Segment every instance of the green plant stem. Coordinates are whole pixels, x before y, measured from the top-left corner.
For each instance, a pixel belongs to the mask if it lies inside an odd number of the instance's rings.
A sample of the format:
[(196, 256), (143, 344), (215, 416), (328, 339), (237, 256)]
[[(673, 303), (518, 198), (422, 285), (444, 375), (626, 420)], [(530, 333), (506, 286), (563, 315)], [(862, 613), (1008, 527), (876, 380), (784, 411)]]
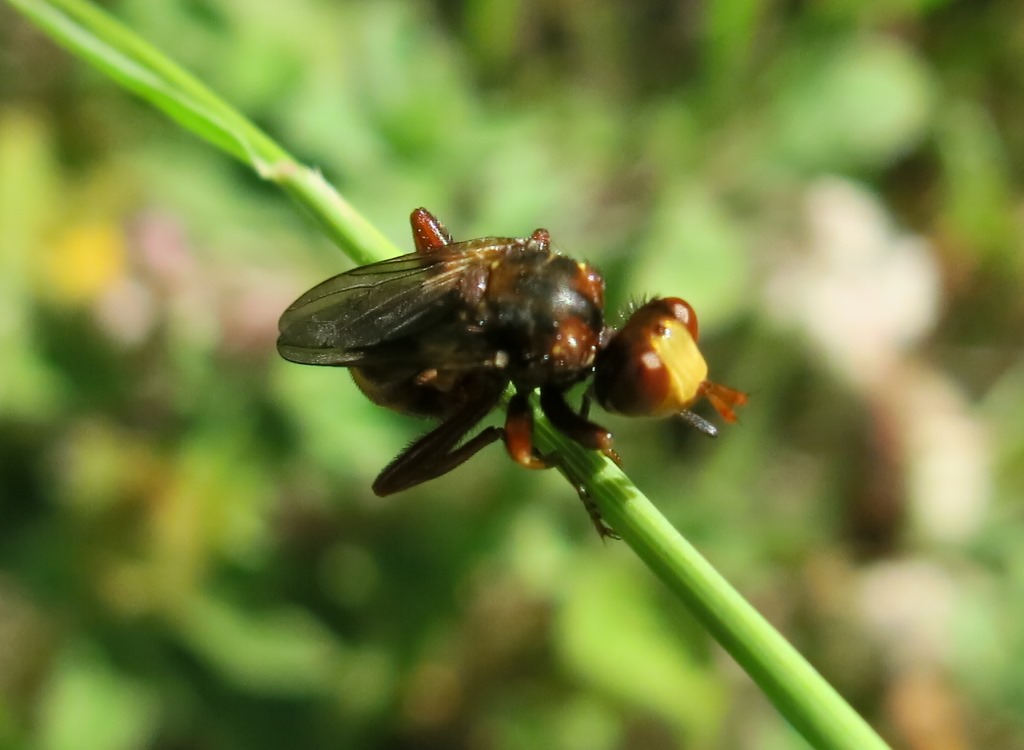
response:
[(91, 63), (129, 90), (144, 98), (188, 129), (251, 167), (262, 177), (279, 184), (354, 261), (363, 265), (398, 253), (391, 242), (357, 212), (325, 181), (317, 170), (301, 165), (284, 149), (196, 78), (100, 9), (85, 0), (7, 0), (10, 4), (32, 20), (60, 44)]
[[(605, 518), (647, 565), (680, 597), (718, 641), (754, 679), (787, 720), (815, 747), (839, 750), (869, 750), (887, 747), (870, 727), (779, 634), (679, 534), (611, 461), (568, 440), (538, 414), (536, 424), (537, 441), (543, 451), (559, 455), (561, 471), (596, 502)], [(282, 148), (196, 79), (119, 23), (85, 0), (7, 0), (60, 44), (85, 59), (207, 141), (249, 165), (261, 176), (279, 184), (355, 262), (362, 264), (397, 254), (395, 247), (326, 183), (317, 171), (301, 165)]]
[(563, 439), (549, 422), (538, 418), (535, 428), (542, 451), (558, 451), (561, 470), (574, 485), (582, 485), (599, 507), (604, 518), (657, 576), (673, 590), (719, 643), (755, 681), (780, 712), (814, 747), (843, 750), (887, 748), (886, 744), (803, 657), (678, 532), (615, 464), (600, 454)]

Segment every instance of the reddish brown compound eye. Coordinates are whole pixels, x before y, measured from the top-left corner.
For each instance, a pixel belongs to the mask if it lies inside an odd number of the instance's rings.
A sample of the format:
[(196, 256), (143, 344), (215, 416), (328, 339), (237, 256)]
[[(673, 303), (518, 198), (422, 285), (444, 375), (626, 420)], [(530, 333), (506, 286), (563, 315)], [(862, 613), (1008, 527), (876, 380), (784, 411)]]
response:
[(746, 404), (747, 394), (708, 380), (707, 364), (697, 345), (698, 321), (692, 307), (681, 298), (655, 298), (633, 312), (623, 327), (611, 337), (599, 353), (595, 363), (593, 392), (599, 404), (607, 411), (627, 415), (656, 417), (680, 414), (701, 397), (707, 398), (726, 421), (736, 422), (735, 407)]
[(686, 327), (695, 341), (699, 339), (698, 322), (697, 317), (695, 312), (690, 304), (680, 298), (668, 298), (663, 301), (671, 310), (674, 317)]
[(674, 414), (687, 407), (701, 394), (699, 390), (707, 374), (706, 364), (695, 343), (696, 318), (690, 306), (680, 298), (652, 299), (634, 312), (624, 326), (612, 337), (596, 360), (594, 378), (594, 393), (598, 402), (608, 411), (627, 415), (656, 417)]

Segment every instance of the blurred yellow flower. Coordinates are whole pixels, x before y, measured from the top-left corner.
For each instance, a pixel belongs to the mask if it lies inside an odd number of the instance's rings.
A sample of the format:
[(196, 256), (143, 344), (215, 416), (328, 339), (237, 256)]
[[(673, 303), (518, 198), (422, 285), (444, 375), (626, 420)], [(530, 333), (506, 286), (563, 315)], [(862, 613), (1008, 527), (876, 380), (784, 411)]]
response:
[(123, 235), (119, 227), (111, 222), (75, 225), (65, 230), (51, 247), (43, 265), (43, 283), (46, 295), (61, 304), (80, 304), (92, 301), (122, 277), (125, 271), (125, 247)]

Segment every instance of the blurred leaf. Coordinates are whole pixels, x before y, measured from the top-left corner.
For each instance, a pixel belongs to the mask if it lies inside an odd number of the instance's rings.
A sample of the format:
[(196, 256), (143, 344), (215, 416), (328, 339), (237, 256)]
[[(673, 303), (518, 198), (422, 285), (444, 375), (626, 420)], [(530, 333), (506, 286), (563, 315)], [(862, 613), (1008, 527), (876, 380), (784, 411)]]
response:
[(245, 429), (231, 430), (231, 422), (227, 422), (205, 432), (194, 433), (177, 459), (172, 476), (165, 479), (166, 485), (153, 490), (162, 501), (152, 509), (150, 546), (154, 557), (155, 571), (165, 607), (173, 608), (193, 594), (214, 559), (222, 556), (239, 563), (250, 565), (266, 556), (270, 535), (265, 516), (271, 497), (267, 479), (259, 462), (254, 460), (254, 448), (246, 438)]
[(208, 596), (192, 603), (182, 615), (180, 625), (183, 636), (194, 651), (231, 683), (250, 692), (272, 694), (306, 694), (324, 690), (344, 664), (343, 652), (334, 637), (316, 620), (303, 610), (282, 607), (266, 612), (256, 612), (240, 608), (224, 599)]
[(753, 47), (754, 35), (758, 28), (758, 21), (765, 11), (767, 4), (760, 0), (712, 0), (706, 3), (704, 36), (707, 60), (713, 80), (717, 80), (736, 71), (742, 67)]
[(0, 359), (3, 363), (0, 379), (0, 414), (17, 414), (35, 417), (55, 408), (56, 384), (53, 374), (39, 359), (39, 349), (34, 345), (31, 312), (34, 272), (43, 259), (42, 247), (52, 208), (60, 205), (61, 197), (49, 133), (44, 122), (12, 108), (0, 111)]
[(740, 313), (749, 302), (749, 257), (757, 248), (746, 247), (739, 224), (701, 184), (675, 185), (664, 192), (661, 203), (653, 213), (649, 233), (643, 240), (630, 267), (629, 287), (635, 294), (654, 296), (681, 296), (694, 307), (703, 330), (715, 327)]
[(470, 48), (484, 70), (499, 70), (512, 62), (521, 42), (524, 15), (528, 4), (523, 0), (471, 0), (465, 3), (464, 24)]
[(590, 696), (578, 696), (555, 717), (556, 750), (601, 750), (622, 747), (622, 729), (621, 722), (617, 721), (608, 706)]
[[(722, 687), (707, 670), (696, 662), (694, 654), (681, 647), (677, 630), (665, 620), (650, 589), (621, 566), (621, 562), (595, 558), (590, 565), (579, 567), (558, 622), (557, 635), (560, 653), (570, 670), (610, 695), (635, 703), (656, 714), (679, 730), (689, 743), (699, 746), (717, 733), (725, 714), (726, 702)], [(618, 637), (629, 632), (628, 640)]]
[[(300, 447), (298, 451), (329, 471), (346, 476), (346, 486), (352, 489), (350, 472), (357, 471), (359, 475), (356, 492), (366, 494), (374, 477), (393, 455), (419, 431), (425, 431), (429, 422), (394, 416), (361, 395), (348, 374), (337, 368), (300, 368), (281, 362), (274, 365), (274, 388), (284, 408), (295, 420), (299, 431)], [(402, 422), (410, 425), (403, 429)]]
[(557, 221), (561, 213), (587, 193), (578, 176), (547, 132), (548, 125), (537, 111), (523, 116), (496, 118), (486, 133), (487, 161), (477, 166), (474, 181), (481, 194), (475, 197), (481, 229), (486, 221), (491, 228), (483, 232), (516, 236), (529, 234), (535, 227), (530, 224)]
[[(331, 27), (324, 8), (307, 2), (273, 3), (255, 3), (244, 0), (233, 0), (209, 5), (219, 14), (212, 23), (220, 32), (208, 52), (200, 58), (208, 64), (215, 63), (217, 71), (216, 85), (218, 89), (232, 91), (239, 108), (247, 112), (273, 110), (280, 106), (280, 97), (288, 89), (295, 77), (318, 62), (313, 56), (323, 49), (323, 42), (328, 39), (333, 47), (338, 41), (327, 32)], [(186, 5), (193, 17), (191, 27), (196, 28), (194, 4)]]
[(97, 516), (107, 512), (134, 495), (140, 489), (150, 489), (147, 485), (162, 480), (159, 461), (150, 444), (106, 421), (98, 420), (87, 420), (68, 425), (59, 453), (59, 458), (53, 461), (61, 467), (54, 482), (58, 498), (71, 510), (84, 516)]
[(362, 92), (362, 105), (375, 119), (377, 132), (388, 138), (392, 148), (410, 156), (413, 161), (429, 155), (432, 150), (451, 140), (452, 132), (465, 132), (471, 111), (461, 67), (453, 49), (435, 32), (435, 27), (425, 15), (425, 6), (390, 3), (374, 3), (364, 18), (363, 37), (358, 48), (358, 60), (351, 61), (364, 69), (364, 74), (356, 84)]
[(891, 40), (865, 37), (857, 41), (830, 47), (825, 51), (793, 55), (789, 81), (784, 81), (775, 110), (774, 130), (777, 150), (785, 162), (804, 170), (851, 170), (880, 167), (901, 156), (924, 136), (934, 104), (934, 86), (928, 69), (911, 49)]
[(983, 255), (994, 254), (1019, 272), (1024, 271), (1024, 260), (1021, 253), (1021, 221), (1015, 214), (1008, 164), (1010, 157), (998, 131), (988, 113), (975, 102), (959, 101), (944, 109), (940, 116), (937, 143), (944, 166), (945, 217), (956, 236), (968, 244), (966, 251)]
[(96, 652), (81, 645), (65, 651), (52, 675), (43, 700), (40, 723), (43, 729), (39, 747), (43, 750), (128, 750), (148, 746), (158, 718), (158, 704), (146, 685), (117, 672)]
[(890, 23), (914, 21), (951, 3), (952, 0), (823, 0), (814, 7), (814, 12), (823, 16), (843, 19), (849, 22), (861, 21), (873, 23)]

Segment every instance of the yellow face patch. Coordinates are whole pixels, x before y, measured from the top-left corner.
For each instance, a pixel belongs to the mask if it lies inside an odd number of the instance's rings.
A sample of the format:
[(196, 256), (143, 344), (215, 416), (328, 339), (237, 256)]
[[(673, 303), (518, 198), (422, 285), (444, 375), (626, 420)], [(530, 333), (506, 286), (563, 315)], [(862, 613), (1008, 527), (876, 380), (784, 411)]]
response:
[(677, 320), (668, 320), (663, 324), (664, 332), (661, 336), (654, 338), (651, 344), (653, 350), (670, 376), (670, 387), (662, 404), (654, 416), (665, 416), (676, 413), (686, 408), (698, 398), (701, 386), (707, 378), (708, 367), (693, 338), (686, 326)]

